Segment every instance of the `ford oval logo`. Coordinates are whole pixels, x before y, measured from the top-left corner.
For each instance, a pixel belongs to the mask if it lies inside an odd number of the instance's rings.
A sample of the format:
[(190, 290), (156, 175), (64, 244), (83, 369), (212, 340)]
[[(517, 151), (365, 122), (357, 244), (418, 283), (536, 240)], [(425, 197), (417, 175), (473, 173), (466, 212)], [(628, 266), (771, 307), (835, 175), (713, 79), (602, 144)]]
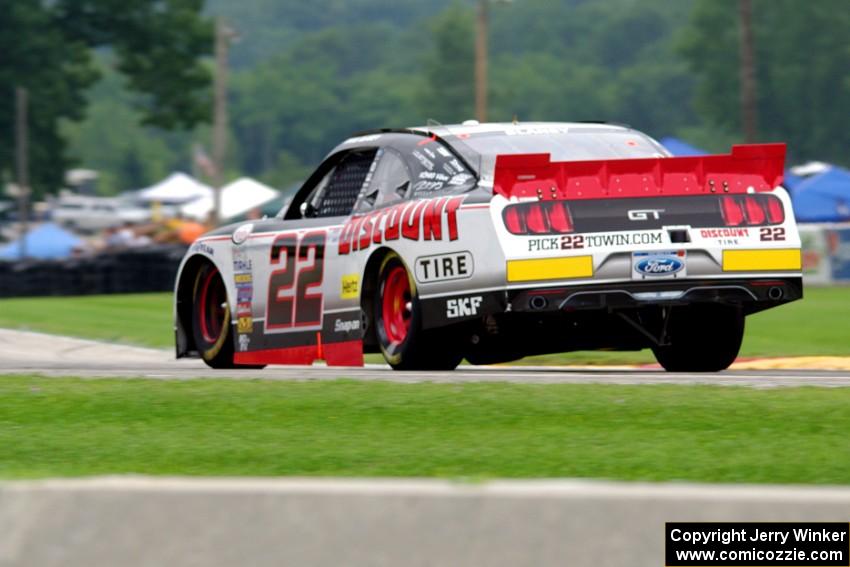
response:
[(674, 274), (680, 271), (684, 268), (684, 262), (675, 257), (665, 256), (651, 256), (637, 262), (635, 266), (635, 270), (640, 273), (647, 276), (666, 276)]

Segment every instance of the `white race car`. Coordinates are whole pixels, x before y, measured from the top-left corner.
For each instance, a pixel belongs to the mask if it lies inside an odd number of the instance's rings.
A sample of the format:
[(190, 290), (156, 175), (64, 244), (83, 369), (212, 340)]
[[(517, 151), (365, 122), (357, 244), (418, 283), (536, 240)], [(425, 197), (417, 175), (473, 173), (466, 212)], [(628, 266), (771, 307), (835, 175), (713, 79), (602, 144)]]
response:
[(653, 139), (624, 126), (577, 123), (523, 123), (443, 126), (377, 131), (352, 137), (334, 149), (276, 218), (227, 226), (198, 238), (183, 260), (176, 283), (175, 306), (177, 357), (199, 356), (214, 368), (310, 363), (322, 358), (330, 365), (362, 365), (364, 352), (381, 352), (393, 369), (454, 369), (464, 357), (472, 364), (499, 363), (530, 355), (588, 349), (631, 350), (651, 348), (664, 369), (676, 371), (720, 371), (736, 358), (743, 337), (745, 316), (802, 297), (800, 242), (788, 194), (781, 186), (785, 148), (783, 144), (735, 146), (729, 155), (673, 157)]

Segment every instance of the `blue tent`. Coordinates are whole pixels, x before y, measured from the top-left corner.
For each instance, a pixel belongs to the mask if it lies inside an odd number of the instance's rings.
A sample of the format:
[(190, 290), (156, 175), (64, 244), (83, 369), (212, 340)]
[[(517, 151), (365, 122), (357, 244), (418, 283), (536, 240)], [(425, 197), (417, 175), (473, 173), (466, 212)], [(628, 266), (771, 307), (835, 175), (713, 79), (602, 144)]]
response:
[(793, 191), (793, 206), (797, 220), (801, 222), (836, 222), (850, 220), (850, 171), (837, 167), (833, 167), (826, 171), (808, 178), (796, 185)]
[[(24, 237), (27, 257), (41, 259), (55, 259), (67, 257), (71, 255), (73, 248), (81, 244), (82, 240), (53, 223), (45, 223), (29, 231)], [(9, 260), (20, 260), (20, 238), (0, 248), (0, 259)]]
[(786, 169), (784, 172), (782, 185), (787, 189), (793, 194), (797, 187), (806, 180), (806, 177), (799, 176), (794, 174), (790, 169)]
[(659, 141), (673, 156), (680, 157), (697, 156), (706, 155), (709, 153), (677, 138), (671, 137), (665, 137)]

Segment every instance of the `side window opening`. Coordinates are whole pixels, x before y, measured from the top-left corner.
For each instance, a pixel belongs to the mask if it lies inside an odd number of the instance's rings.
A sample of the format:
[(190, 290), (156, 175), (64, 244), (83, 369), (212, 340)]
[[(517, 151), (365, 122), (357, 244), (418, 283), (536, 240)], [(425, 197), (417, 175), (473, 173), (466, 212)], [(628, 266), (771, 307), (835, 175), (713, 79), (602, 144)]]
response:
[(412, 186), (412, 195), (416, 198), (428, 198), (436, 196), (448, 195), (465, 193), (475, 187), (477, 182), (475, 176), (454, 153), (436, 141), (430, 141), (426, 140), (425, 143), (419, 142), (410, 149), (410, 162), (415, 168)]
[[(350, 214), (368, 178), (377, 149), (353, 151), (342, 156), (331, 157), (328, 161), (334, 160), (336, 164), (329, 167), (324, 166), (325, 173), (321, 176), (312, 188), (302, 187), (301, 192), (308, 191), (308, 195), (301, 200), (296, 194), (294, 202), (287, 209), (283, 219), (312, 218), (342, 216)], [(313, 174), (314, 180), (319, 172)], [(308, 185), (312, 180), (308, 180)]]
[(355, 210), (361, 212), (365, 211), (404, 199), (407, 195), (410, 185), (411, 175), (402, 157), (393, 150), (382, 147), (378, 152), (373, 166)]

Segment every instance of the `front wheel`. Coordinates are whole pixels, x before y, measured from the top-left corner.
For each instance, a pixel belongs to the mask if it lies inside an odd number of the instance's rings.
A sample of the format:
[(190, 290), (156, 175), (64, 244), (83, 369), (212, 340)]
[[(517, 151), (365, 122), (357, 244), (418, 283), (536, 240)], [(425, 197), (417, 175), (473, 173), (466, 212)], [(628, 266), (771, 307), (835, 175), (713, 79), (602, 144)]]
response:
[(234, 352), (230, 311), (224, 282), (217, 268), (210, 264), (205, 264), (196, 275), (193, 288), (192, 317), (192, 331), (196, 347), (203, 361), (213, 369), (248, 369), (252, 368), (261, 369), (264, 365), (234, 365)]
[(657, 360), (666, 371), (675, 372), (716, 372), (727, 369), (738, 355), (744, 334), (745, 320), (740, 308), (722, 305), (705, 304), (672, 309), (669, 331), (669, 345), (652, 347), (654, 354)]
[(383, 261), (379, 270), (376, 294), (373, 302), (376, 333), (381, 351), (388, 364), (395, 370), (454, 370), (462, 359), (458, 341), (454, 340), (450, 332), (442, 331), (438, 338), (436, 330), (427, 331), (421, 328), (422, 320), (421, 307), (414, 282), (401, 258), (396, 253), (391, 253)]

